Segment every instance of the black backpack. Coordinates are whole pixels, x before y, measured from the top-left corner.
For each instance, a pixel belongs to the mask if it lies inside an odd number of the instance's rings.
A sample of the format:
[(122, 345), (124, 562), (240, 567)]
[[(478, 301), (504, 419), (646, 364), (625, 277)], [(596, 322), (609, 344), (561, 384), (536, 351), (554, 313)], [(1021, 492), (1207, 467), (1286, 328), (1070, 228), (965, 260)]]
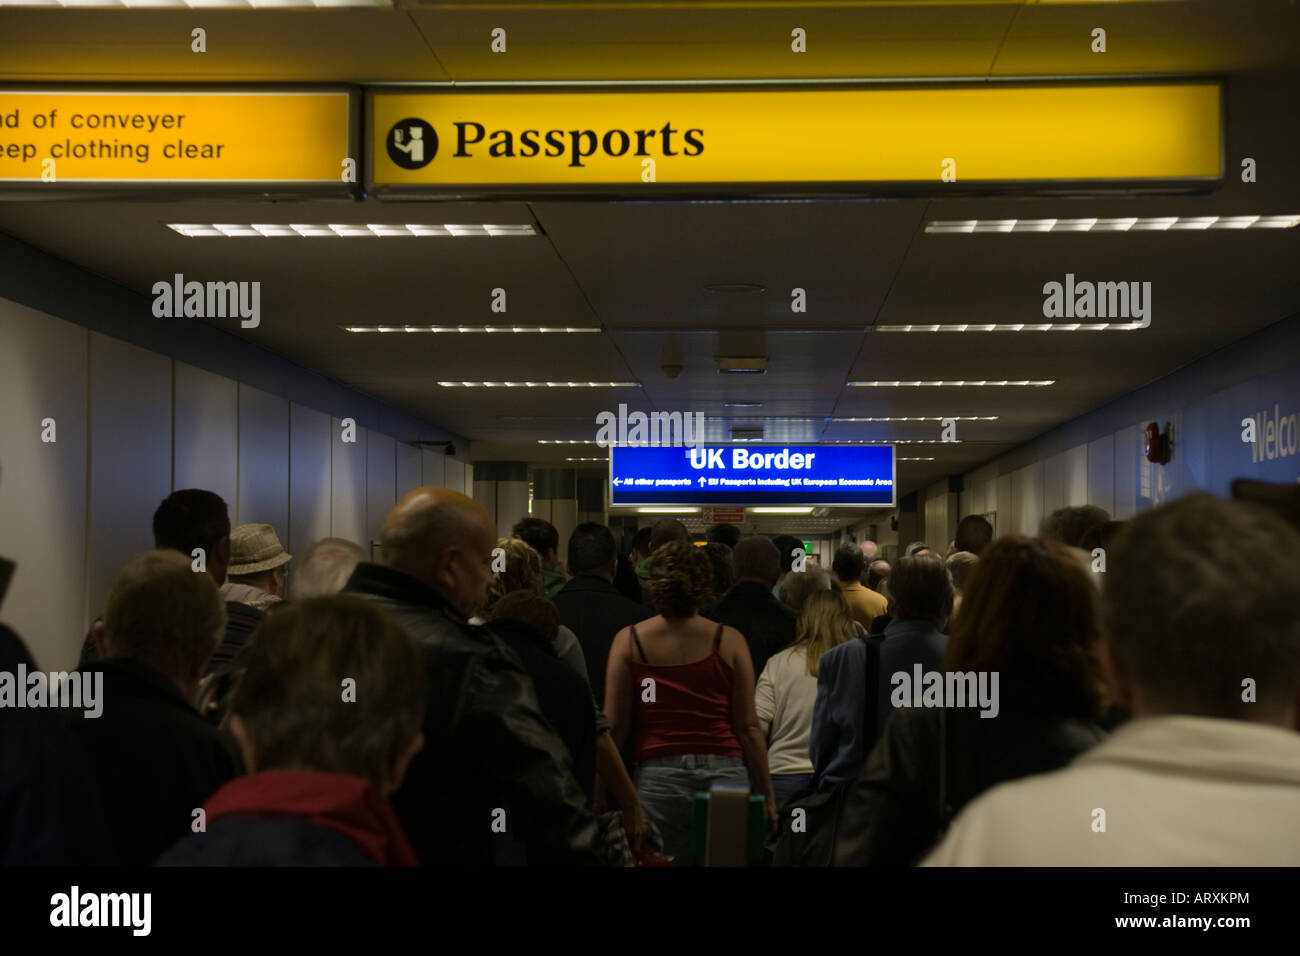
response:
[[(795, 795), (781, 809), (781, 832), (777, 840), (772, 866), (831, 866), (833, 861), (837, 834), (847, 794), (853, 782), (851, 778), (827, 790), (817, 790), (815, 779), (811, 789)], [(876, 739), (880, 664), (880, 647), (884, 639), (883, 633), (858, 638), (866, 645), (865, 679), (863, 717), (864, 738), (870, 741)]]

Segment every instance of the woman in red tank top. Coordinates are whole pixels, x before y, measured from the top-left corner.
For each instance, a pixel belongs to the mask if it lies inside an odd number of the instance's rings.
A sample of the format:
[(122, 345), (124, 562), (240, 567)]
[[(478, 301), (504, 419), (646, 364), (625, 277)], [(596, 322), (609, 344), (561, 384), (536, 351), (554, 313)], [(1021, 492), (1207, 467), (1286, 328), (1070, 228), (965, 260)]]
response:
[(769, 825), (775, 830), (776, 816), (764, 739), (755, 711), (753, 666), (745, 640), (738, 631), (699, 617), (698, 610), (711, 596), (712, 568), (706, 556), (687, 542), (671, 542), (654, 551), (646, 591), (658, 615), (618, 632), (612, 645), (607, 666), (606, 710), (616, 742), (622, 747), (633, 721), (636, 725), (636, 783), (644, 811), (662, 834), (666, 851), (683, 863), (693, 862), (690, 841), (694, 794), (721, 780), (747, 781), (753, 791), (766, 796)]

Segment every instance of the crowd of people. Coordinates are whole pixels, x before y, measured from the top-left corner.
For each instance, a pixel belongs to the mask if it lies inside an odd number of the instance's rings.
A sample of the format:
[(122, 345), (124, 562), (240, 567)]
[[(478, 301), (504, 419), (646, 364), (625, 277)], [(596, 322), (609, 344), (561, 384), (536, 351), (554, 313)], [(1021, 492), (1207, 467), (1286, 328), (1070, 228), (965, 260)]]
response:
[[(667, 517), (620, 544), (605, 524), (579, 523), (564, 545), (549, 521), (525, 516), (504, 539), (480, 503), (432, 486), (408, 493), (386, 518), (378, 563), (349, 541), (325, 538), (293, 557), (267, 523), (231, 527), (225, 501), (207, 490), (177, 490), (160, 504), (152, 522), (155, 547), (123, 568), (84, 643), (79, 675), (103, 683), (103, 713), (0, 707), (0, 861), (6, 864), (229, 865), (691, 865), (701, 863), (698, 795), (728, 782), (762, 798), (766, 863), (855, 865), (1300, 864), (1300, 531), (1257, 506), (1195, 494), (1118, 523), (1098, 507), (1063, 508), (1044, 519), (1038, 537), (1001, 536), (980, 516), (963, 517), (946, 549), (912, 541), (889, 563), (871, 542), (842, 546), (823, 569), (794, 537), (745, 536), (730, 524), (713, 527), (700, 547), (680, 522)], [(18, 634), (0, 627), (0, 672), (36, 666)]]

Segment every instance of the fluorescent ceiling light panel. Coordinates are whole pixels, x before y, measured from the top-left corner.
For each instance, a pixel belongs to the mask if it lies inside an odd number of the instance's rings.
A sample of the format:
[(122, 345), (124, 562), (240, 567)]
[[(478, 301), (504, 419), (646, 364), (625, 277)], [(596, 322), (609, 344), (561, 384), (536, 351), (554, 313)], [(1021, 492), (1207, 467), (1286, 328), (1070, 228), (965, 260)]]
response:
[(646, 514), (697, 514), (701, 511), (699, 507), (642, 507), (635, 510), (639, 513)]
[(506, 381), (502, 382), (438, 381), (440, 387), (495, 388), (624, 388), (643, 387), (637, 382), (534, 382)]
[(924, 230), (928, 234), (1005, 234), (1009, 233), (1076, 232), (1199, 231), (1211, 229), (1292, 228), (1300, 224), (1300, 214), (1268, 215), (1257, 214), (1236, 216), (1146, 217), (976, 220), (938, 220), (928, 222)]
[(787, 515), (799, 515), (810, 514), (814, 511), (814, 507), (795, 507), (753, 507), (745, 509), (754, 514)]
[(893, 416), (889, 417), (832, 417), (824, 420), (833, 423), (889, 422), (910, 422), (937, 421), (941, 422), (950, 419), (956, 421), (997, 421), (998, 416)]
[(1121, 331), (1129, 331), (1149, 327), (1149, 322), (1132, 322), (1128, 323), (1014, 323), (980, 324), (888, 324), (874, 326), (875, 331), (884, 332), (1044, 332), (1066, 331), (1070, 332)]
[(600, 333), (600, 328), (566, 327), (445, 326), (429, 325), (376, 325), (372, 326), (348, 325), (339, 327), (345, 331), (352, 333), (436, 333), (489, 334), (502, 333), (525, 334), (590, 333)]
[(846, 384), (851, 387), (963, 387), (1020, 386), (1041, 387), (1055, 384), (1055, 380), (941, 380), (923, 381), (919, 380), (905, 381), (851, 381)]
[(536, 235), (533, 226), (528, 224), (502, 225), (489, 224), (437, 225), (405, 224), (243, 224), (217, 223), (211, 224), (167, 223), (167, 227), (188, 238), (247, 238), (258, 237), (273, 238), (292, 237), (315, 238), (409, 238), (432, 237), (519, 237)]

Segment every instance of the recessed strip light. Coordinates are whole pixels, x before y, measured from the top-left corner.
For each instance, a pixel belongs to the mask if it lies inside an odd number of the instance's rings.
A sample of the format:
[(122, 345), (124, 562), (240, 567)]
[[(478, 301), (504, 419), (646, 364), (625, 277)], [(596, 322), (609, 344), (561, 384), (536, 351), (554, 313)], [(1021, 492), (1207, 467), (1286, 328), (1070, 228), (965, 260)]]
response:
[(1026, 386), (1041, 387), (1055, 384), (1054, 380), (943, 380), (921, 381), (922, 380), (904, 381), (851, 381), (846, 384), (851, 387), (951, 387)]
[(903, 416), (899, 417), (832, 417), (824, 420), (833, 423), (893, 422), (909, 422), (936, 421), (941, 422), (950, 419), (954, 421), (996, 421), (999, 416)]
[(936, 459), (932, 457), (897, 457), (896, 461), (900, 462), (929, 461), (933, 461)]
[(875, 331), (886, 332), (1041, 332), (1066, 331), (1070, 332), (1115, 331), (1128, 331), (1149, 327), (1149, 322), (1132, 322), (1128, 323), (1013, 323), (991, 324), (898, 324), (874, 326)]
[(391, 325), (362, 326), (339, 326), (343, 330), (352, 333), (451, 333), (474, 334), (511, 333), (518, 334), (595, 333), (602, 331), (598, 328), (572, 327), (525, 327), (483, 326)]
[(757, 507), (747, 508), (746, 510), (754, 514), (783, 515), (803, 515), (810, 514), (814, 511), (814, 507), (811, 506), (807, 507)]
[(493, 388), (623, 388), (643, 387), (637, 382), (564, 382), (504, 381), (500, 382), (440, 381), (436, 384), (442, 387)]
[(564, 460), (568, 462), (607, 462), (609, 459), (605, 457), (566, 457)]
[(764, 403), (762, 402), (723, 402), (723, 407), (740, 408), (755, 408), (762, 407)]
[(536, 443), (543, 444), (566, 445), (574, 445), (578, 444), (587, 445), (596, 445), (601, 443), (597, 439), (586, 440), (551, 440), (539, 439)]
[(393, 0), (0, 0), (0, 7), (15, 6), (38, 8), (70, 7), (75, 8), (148, 8), (260, 9), (381, 7), (388, 8), (393, 7)]
[(699, 507), (644, 507), (635, 509), (638, 513), (647, 514), (697, 514), (701, 511)]
[(1177, 216), (1155, 217), (957, 220), (928, 222), (925, 229), (926, 234), (984, 234), (1072, 232), (1199, 231), (1214, 229), (1295, 228), (1300, 222), (1300, 214), (1181, 217)]
[(446, 225), (400, 224), (235, 224), (226, 223), (205, 224), (167, 223), (169, 228), (189, 238), (253, 238), (257, 237), (348, 238), (481, 237), (512, 237), (535, 236), (536, 232), (531, 224), (498, 225), (494, 224), (450, 224)]

